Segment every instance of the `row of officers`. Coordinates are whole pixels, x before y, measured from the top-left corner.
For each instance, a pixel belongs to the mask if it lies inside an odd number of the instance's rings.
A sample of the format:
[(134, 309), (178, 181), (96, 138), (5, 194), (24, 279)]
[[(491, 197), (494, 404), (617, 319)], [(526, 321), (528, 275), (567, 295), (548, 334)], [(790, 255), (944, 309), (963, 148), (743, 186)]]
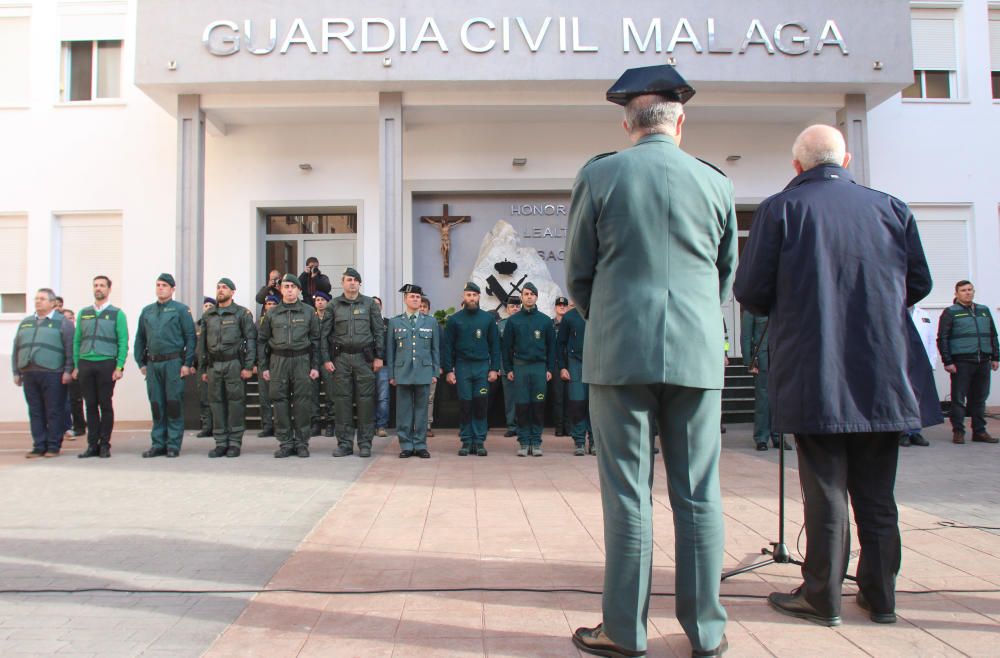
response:
[[(376, 379), (384, 367), (396, 392), (396, 425), (401, 458), (427, 457), (428, 399), (440, 375), (457, 388), (460, 414), (460, 455), (486, 456), (487, 414), (490, 383), (501, 379), (508, 413), (508, 435), (518, 436), (518, 456), (540, 456), (548, 384), (555, 377), (562, 381), (569, 434), (574, 438), (576, 456), (594, 452), (582, 366), (584, 318), (573, 308), (557, 323), (537, 309), (537, 287), (525, 283), (521, 298), (510, 298), (507, 318), (501, 319), (479, 307), (480, 289), (471, 281), (464, 287), (462, 309), (449, 317), (442, 332), (435, 318), (420, 311), (424, 291), (411, 283), (401, 288), (406, 311), (386, 322), (375, 299), (360, 293), (361, 274), (351, 267), (341, 275), (342, 294), (315, 307), (303, 302), (300, 278), (288, 273), (280, 279), (279, 296), (267, 296), (260, 319), (232, 300), (237, 286), (228, 277), (218, 280), (215, 300), (196, 323), (188, 306), (174, 300), (175, 280), (164, 272), (156, 279), (156, 302), (142, 309), (133, 348), (134, 358), (145, 378), (153, 423), (150, 447), (142, 457), (179, 456), (182, 445), (184, 377), (198, 376), (208, 396), (215, 445), (210, 457), (239, 457), (245, 430), (246, 382), (257, 373), (262, 404), (273, 412), (273, 432), (279, 444), (274, 457), (308, 457), (313, 424), (323, 414), (318, 407), (321, 387), (332, 406), (337, 446), (332, 455), (370, 457), (375, 430)], [(25, 387), (34, 446), (28, 457), (57, 456), (61, 449), (66, 384), (76, 379), (80, 384), (87, 412), (88, 446), (78, 457), (110, 457), (114, 413), (112, 397), (128, 356), (128, 331), (124, 311), (110, 304), (111, 282), (105, 275), (94, 278), (94, 305), (81, 309), (76, 327), (47, 304), (52, 291), (38, 291), (35, 313), (22, 321), (15, 339), (12, 364), (16, 383)], [(557, 300), (560, 312), (568, 306), (568, 299)]]

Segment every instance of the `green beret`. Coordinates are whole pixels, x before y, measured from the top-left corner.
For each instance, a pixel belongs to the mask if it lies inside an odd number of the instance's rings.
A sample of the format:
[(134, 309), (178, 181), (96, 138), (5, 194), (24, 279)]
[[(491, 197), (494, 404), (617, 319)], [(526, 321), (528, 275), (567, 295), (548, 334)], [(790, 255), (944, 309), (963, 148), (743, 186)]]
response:
[(162, 281), (166, 283), (172, 287), (176, 287), (176, 283), (174, 278), (171, 274), (167, 273), (162, 273), (157, 277), (157, 281)]
[(360, 273), (354, 268), (348, 267), (344, 272), (342, 276), (345, 277), (351, 277), (355, 279), (360, 283), (362, 281)]
[(231, 290), (235, 291), (236, 287), (231, 279), (227, 277), (222, 277), (216, 284), (221, 284), (227, 286)]
[(287, 282), (292, 283), (298, 288), (301, 289), (301, 283), (298, 277), (291, 273), (287, 273), (281, 278), (281, 283)]
[(522, 287), (522, 290), (529, 290), (533, 292), (537, 297), (538, 294), (538, 289), (533, 283), (529, 282)]
[(473, 282), (469, 281), (464, 288), (464, 291), (478, 293), (476, 294), (481, 294), (481, 290), (478, 285)]

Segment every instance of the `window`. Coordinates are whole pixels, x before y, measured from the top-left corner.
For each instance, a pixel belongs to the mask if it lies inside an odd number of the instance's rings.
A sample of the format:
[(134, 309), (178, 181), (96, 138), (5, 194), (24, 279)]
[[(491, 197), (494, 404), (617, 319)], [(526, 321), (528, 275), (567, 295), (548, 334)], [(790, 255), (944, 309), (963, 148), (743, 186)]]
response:
[(934, 287), (921, 306), (946, 306), (951, 304), (954, 296), (954, 285), (957, 281), (970, 278), (971, 271), (968, 230), (971, 217), (971, 208), (967, 206), (954, 206), (913, 204), (911, 208), (916, 218), (923, 248), (930, 268)]
[(914, 62), (914, 83), (902, 91), (902, 97), (908, 99), (947, 99), (957, 97), (957, 52), (954, 13), (941, 11), (913, 12), (912, 25), (912, 39)]
[(30, 18), (26, 16), (0, 16), (0, 106), (26, 106), (29, 101), (29, 92)]
[(990, 13), (989, 30), (992, 77), (992, 95), (993, 99), (1000, 100), (1000, 11)]
[(27, 306), (26, 300), (27, 238), (27, 217), (23, 215), (0, 216), (0, 260), (4, 265), (4, 276), (0, 278), (0, 312), (25, 314)]
[(63, 41), (62, 46), (62, 79), (60, 100), (64, 102), (73, 102), (120, 97), (121, 60), (122, 40), (100, 40), (98, 41)]
[(76, 311), (93, 302), (92, 291), (92, 278), (100, 273), (111, 278), (113, 286), (112, 291), (115, 298), (121, 300), (124, 281), (122, 275), (122, 244), (121, 215), (111, 213), (76, 213), (57, 216), (59, 231), (59, 254), (60, 272), (57, 293), (64, 297), (66, 307)]

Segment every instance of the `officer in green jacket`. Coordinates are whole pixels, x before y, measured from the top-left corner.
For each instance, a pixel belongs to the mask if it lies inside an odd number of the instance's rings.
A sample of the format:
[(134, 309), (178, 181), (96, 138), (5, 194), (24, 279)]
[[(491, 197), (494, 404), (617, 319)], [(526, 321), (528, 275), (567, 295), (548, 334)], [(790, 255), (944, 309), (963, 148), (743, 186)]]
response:
[[(507, 378), (506, 371), (501, 370), (500, 375), (504, 400), (506, 427), (504, 437), (513, 437), (517, 435), (514, 386), (512, 382)], [(509, 318), (519, 311), (521, 307), (520, 295), (510, 295), (507, 300), (506, 307), (508, 316), (499, 320), (497, 324), (501, 343)]]
[(172, 299), (176, 284), (172, 275), (163, 272), (156, 280), (156, 302), (145, 307), (140, 314), (134, 347), (134, 357), (146, 381), (153, 420), (152, 447), (141, 455), (148, 458), (166, 455), (169, 459), (179, 456), (184, 432), (183, 406), (184, 384), (182, 379), (194, 373), (194, 363), (196, 348), (196, 328), (189, 307)]
[(246, 380), (250, 379), (256, 359), (257, 330), (250, 310), (233, 302), (235, 286), (231, 279), (224, 277), (217, 282), (216, 305), (204, 313), (198, 351), (201, 379), (208, 389), (214, 427), (213, 431), (216, 447), (209, 453), (209, 457), (240, 457), (245, 426)]
[(100, 457), (108, 459), (111, 455), (110, 440), (114, 424), (113, 392), (117, 381), (122, 378), (128, 355), (128, 328), (125, 313), (108, 302), (112, 285), (110, 278), (104, 275), (97, 275), (92, 281), (94, 304), (80, 310), (74, 336), (74, 369), (72, 375), (79, 383), (86, 407), (88, 435), (88, 448), (79, 454), (78, 458)]
[(442, 355), (442, 366), (449, 384), (456, 385), (459, 402), (460, 442), (459, 456), (475, 455), (487, 456), (485, 444), (488, 427), (487, 417), (489, 384), (497, 380), (501, 361), (499, 333), (493, 316), (479, 307), (481, 290), (474, 282), (467, 282), (463, 292), (463, 308), (449, 317), (445, 326)]
[[(333, 457), (341, 457), (353, 454), (356, 433), (360, 458), (371, 457), (371, 448), (375, 432), (376, 374), (383, 366), (385, 343), (385, 325), (379, 308), (372, 298), (360, 293), (361, 274), (353, 268), (347, 268), (342, 276), (343, 293), (332, 301), (327, 310), (331, 315), (331, 323), (328, 327), (328, 334), (321, 343), (324, 354), (324, 367), (333, 374), (337, 445)], [(357, 427), (354, 423), (354, 404), (357, 409)]]
[(313, 307), (299, 300), (300, 278), (289, 272), (282, 277), (280, 287), (283, 301), (264, 315), (258, 334), (258, 365), (261, 377), (271, 385), (269, 391), (273, 408), (275, 431), (279, 446), (274, 458), (286, 458), (293, 455), (303, 458), (309, 457), (309, 444), (313, 397), (313, 383), (319, 376), (318, 368), (321, 360), (319, 320), (316, 316)]
[[(324, 368), (320, 368), (320, 378), (314, 384), (314, 412), (311, 431), (313, 436), (323, 435), (327, 437), (334, 437), (334, 419), (333, 408), (334, 400), (333, 375)], [(332, 317), (332, 312), (327, 309), (332, 298), (326, 291), (316, 291), (313, 296), (313, 304), (320, 322), (320, 333), (321, 337), (329, 334)]]
[(740, 341), (743, 360), (754, 379), (755, 391), (754, 426), (753, 440), (758, 451), (767, 451), (769, 440), (775, 448), (791, 449), (791, 444), (783, 440), (781, 435), (771, 432), (769, 401), (767, 387), (769, 364), (769, 353), (767, 341), (768, 317), (755, 315), (744, 309), (741, 315), (741, 330)]
[(503, 366), (515, 388), (515, 405), (518, 427), (519, 457), (531, 455), (539, 457), (543, 456), (541, 436), (544, 424), (547, 381), (551, 380), (556, 367), (556, 351), (554, 326), (551, 318), (537, 309), (537, 287), (529, 281), (522, 288), (522, 310), (508, 320), (503, 339)]
[(578, 310), (574, 307), (564, 314), (558, 326), (556, 342), (557, 362), (561, 380), (566, 382), (566, 409), (570, 430), (575, 446), (574, 456), (595, 454), (589, 416), (587, 384), (583, 380), (583, 348), (586, 329), (586, 322)]
[[(255, 365), (254, 369), (257, 379), (261, 426), (257, 436), (263, 438), (275, 436), (274, 427), (273, 407), (270, 397), (270, 383), (261, 377), (259, 366)], [(258, 334), (266, 313), (276, 307), (280, 302), (280, 297), (273, 295), (265, 295), (260, 317), (257, 322)], [(258, 364), (261, 359), (261, 352), (267, 348), (266, 344), (258, 342)], [(280, 274), (273, 278), (277, 283), (280, 279)], [(280, 286), (280, 282), (275, 284)]]
[(440, 353), (438, 325), (435, 319), (420, 312), (422, 293), (420, 286), (407, 284), (400, 289), (404, 296), (405, 312), (389, 320), (386, 342), (386, 367), (388, 371), (390, 385), (396, 387), (396, 429), (400, 447), (399, 458), (419, 457), (430, 458), (426, 440), (428, 399), (431, 386), (436, 384), (440, 368)]
[[(647, 619), (652, 567), (652, 510), (653, 450), (649, 415), (655, 415), (661, 432), (676, 536), (676, 615), (697, 656), (720, 656), (729, 647), (724, 635), (727, 616), (718, 596), (724, 551), (724, 529), (718, 469), (724, 360), (718, 351), (724, 340), (720, 305), (729, 298), (737, 260), (737, 224), (731, 182), (717, 170), (679, 149), (684, 122), (683, 105), (695, 92), (671, 66), (664, 65), (630, 69), (608, 90), (607, 99), (625, 107), (624, 128), (633, 146), (620, 153), (596, 157), (582, 167), (573, 186), (566, 249), (566, 278), (569, 295), (587, 320), (582, 379), (589, 384), (590, 411), (595, 433), (605, 529), (605, 578), (602, 625), (578, 629), (572, 638), (579, 649), (599, 655), (640, 655), (647, 650)], [(623, 330), (625, 318), (641, 318)]]
[(985, 404), (990, 392), (990, 370), (996, 371), (1000, 365), (1000, 347), (993, 318), (987, 306), (974, 303), (974, 287), (970, 281), (962, 280), (955, 284), (955, 303), (943, 311), (939, 319), (937, 344), (945, 369), (951, 376), (951, 407), (950, 416), (953, 432), (953, 443), (965, 444), (965, 415), (970, 415), (974, 442), (997, 443), (998, 439), (986, 431)]

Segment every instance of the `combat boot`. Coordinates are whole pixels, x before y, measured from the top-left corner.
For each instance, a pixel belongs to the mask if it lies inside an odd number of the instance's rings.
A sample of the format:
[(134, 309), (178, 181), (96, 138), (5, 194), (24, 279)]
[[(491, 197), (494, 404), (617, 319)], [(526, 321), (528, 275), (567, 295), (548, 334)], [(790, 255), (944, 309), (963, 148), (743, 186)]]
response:
[(99, 458), (110, 458), (111, 454), (110, 444), (104, 444), (99, 447)]
[(77, 455), (78, 458), (83, 458), (98, 457), (99, 453), (98, 449), (94, 447), (89, 447)]
[(301, 445), (296, 448), (296, 453), (298, 457), (303, 458), (308, 458), (310, 455), (308, 447), (304, 445)]
[(332, 455), (334, 457), (341, 457), (348, 456), (353, 454), (353, 447), (350, 445), (342, 444), (333, 450)]
[(226, 455), (227, 458), (232, 458), (239, 457), (241, 453), (241, 448), (238, 446), (230, 445), (227, 450)]
[(219, 445), (212, 450), (207, 454), (211, 458), (217, 458), (226, 456), (227, 450), (227, 446)]
[(364, 458), (371, 458), (371, 445), (360, 445), (359, 448), (359, 457)]
[(274, 456), (276, 458), (286, 458), (291, 456), (296, 453), (293, 448), (289, 446), (282, 446), (277, 450), (275, 451)]

